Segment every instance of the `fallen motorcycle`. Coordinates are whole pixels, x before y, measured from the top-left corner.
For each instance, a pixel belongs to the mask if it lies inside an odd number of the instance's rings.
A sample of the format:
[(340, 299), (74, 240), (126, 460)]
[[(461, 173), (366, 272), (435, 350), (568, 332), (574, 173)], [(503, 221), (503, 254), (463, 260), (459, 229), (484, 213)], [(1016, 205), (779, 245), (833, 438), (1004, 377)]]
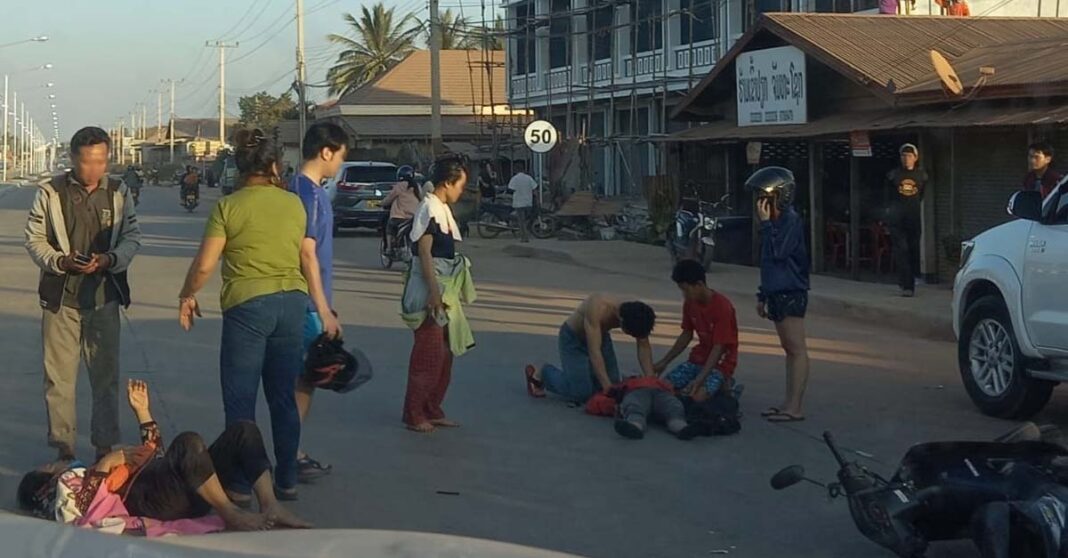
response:
[(1041, 429), (1030, 423), (991, 442), (952, 441), (918, 444), (907, 452), (894, 476), (887, 479), (857, 463), (846, 460), (830, 432), (825, 432), (823, 438), (839, 467), (837, 482), (826, 484), (806, 477), (803, 466), (793, 465), (780, 471), (771, 478), (771, 486), (779, 491), (804, 481), (826, 488), (831, 498), (846, 497), (855, 526), (865, 537), (903, 558), (916, 558), (924, 556), (930, 542), (972, 538), (984, 558), (1051, 558), (1068, 556), (1068, 487), (1068, 452), (1055, 428)]

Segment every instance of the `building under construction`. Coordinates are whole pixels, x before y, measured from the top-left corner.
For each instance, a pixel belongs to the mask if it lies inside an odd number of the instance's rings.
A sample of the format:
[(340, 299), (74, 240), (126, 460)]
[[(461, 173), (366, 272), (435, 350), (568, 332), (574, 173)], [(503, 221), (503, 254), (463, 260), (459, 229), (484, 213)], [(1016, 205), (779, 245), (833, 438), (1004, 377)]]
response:
[[(681, 98), (707, 74), (740, 37), (754, 26), (761, 12), (825, 12), (878, 14), (878, 0), (525, 0), (505, 3), (508, 101), (512, 107), (532, 110), (538, 117), (552, 122), (561, 132), (563, 143), (550, 159), (550, 178), (572, 190), (591, 190), (603, 195), (639, 195), (650, 177), (666, 175), (667, 135), (684, 130), (690, 123), (671, 121), (668, 117)], [(974, 16), (997, 15), (1053, 16), (1060, 8), (1031, 3), (978, 0), (971, 3)], [(897, 11), (903, 15), (937, 15), (945, 11), (937, 0), (899, 0)]]

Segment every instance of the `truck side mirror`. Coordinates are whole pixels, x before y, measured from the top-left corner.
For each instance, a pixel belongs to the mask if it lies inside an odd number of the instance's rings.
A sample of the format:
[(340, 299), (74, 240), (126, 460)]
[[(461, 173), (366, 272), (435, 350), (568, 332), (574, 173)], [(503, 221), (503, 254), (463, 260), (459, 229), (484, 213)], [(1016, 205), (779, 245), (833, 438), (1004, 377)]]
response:
[(1042, 217), (1042, 197), (1040, 192), (1036, 191), (1020, 191), (1013, 194), (1009, 200), (1007, 209), (1009, 214), (1018, 218), (1033, 221), (1040, 221)]

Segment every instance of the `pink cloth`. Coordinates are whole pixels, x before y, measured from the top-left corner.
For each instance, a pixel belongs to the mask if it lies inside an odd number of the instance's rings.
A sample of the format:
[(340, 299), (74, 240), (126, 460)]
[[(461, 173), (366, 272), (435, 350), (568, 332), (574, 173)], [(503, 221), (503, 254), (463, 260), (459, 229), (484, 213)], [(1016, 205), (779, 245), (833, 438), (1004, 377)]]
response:
[(167, 535), (195, 535), (223, 531), (225, 527), (222, 519), (214, 515), (205, 516), (200, 518), (163, 521), (130, 515), (119, 496), (102, 487), (98, 491), (85, 514), (75, 521), (75, 526), (118, 533), (130, 530), (143, 530), (146, 537), (155, 537)]

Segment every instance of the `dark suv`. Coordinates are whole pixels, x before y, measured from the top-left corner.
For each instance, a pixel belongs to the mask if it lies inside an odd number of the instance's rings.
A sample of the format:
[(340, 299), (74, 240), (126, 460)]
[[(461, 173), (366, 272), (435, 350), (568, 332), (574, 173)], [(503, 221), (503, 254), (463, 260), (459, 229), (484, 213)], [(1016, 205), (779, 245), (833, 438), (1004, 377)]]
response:
[(332, 202), (336, 229), (361, 227), (376, 228), (381, 227), (388, 215), (382, 208), (381, 203), (397, 181), (397, 168), (393, 163), (375, 162), (348, 162), (343, 164), (337, 176), (327, 183), (326, 187), (333, 198)]

